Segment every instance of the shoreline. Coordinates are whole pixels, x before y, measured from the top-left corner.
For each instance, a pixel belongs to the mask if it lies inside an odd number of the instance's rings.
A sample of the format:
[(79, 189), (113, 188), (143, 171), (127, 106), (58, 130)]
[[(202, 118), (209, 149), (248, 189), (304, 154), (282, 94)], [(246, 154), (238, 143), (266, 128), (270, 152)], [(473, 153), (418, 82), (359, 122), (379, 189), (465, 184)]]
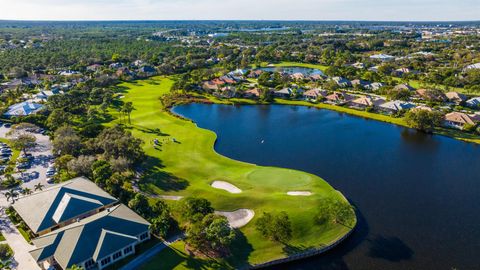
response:
[[(383, 122), (415, 130), (406, 124), (406, 122), (401, 118), (395, 118), (387, 115), (363, 111), (351, 108), (321, 103), (313, 103), (308, 101), (280, 99), (276, 98), (273, 102), (267, 103), (251, 99), (240, 98), (228, 99), (223, 100), (212, 96), (210, 96), (204, 100), (197, 99), (190, 101), (183, 101), (173, 106), (173, 107), (190, 103), (212, 104), (235, 105), (272, 105), (295, 106), (301, 106), (334, 111), (340, 113), (344, 113), (361, 118)], [(435, 135), (442, 136), (468, 143), (480, 144), (480, 136), (477, 136), (458, 130), (441, 127), (438, 127), (430, 134)]]

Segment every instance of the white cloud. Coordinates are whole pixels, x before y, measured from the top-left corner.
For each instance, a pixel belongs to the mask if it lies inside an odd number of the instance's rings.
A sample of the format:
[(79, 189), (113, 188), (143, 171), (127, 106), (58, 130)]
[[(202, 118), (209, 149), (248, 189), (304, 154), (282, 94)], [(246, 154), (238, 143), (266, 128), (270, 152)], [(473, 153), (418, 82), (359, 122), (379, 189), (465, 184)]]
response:
[(445, 0), (406, 0), (402, 1), (390, 0), (232, 0), (99, 0), (68, 1), (62, 0), (29, 0), (0, 0), (0, 19), (64, 20), (164, 20), (187, 19), (214, 19), (293, 20), (480, 20), (480, 0), (459, 0), (455, 1)]

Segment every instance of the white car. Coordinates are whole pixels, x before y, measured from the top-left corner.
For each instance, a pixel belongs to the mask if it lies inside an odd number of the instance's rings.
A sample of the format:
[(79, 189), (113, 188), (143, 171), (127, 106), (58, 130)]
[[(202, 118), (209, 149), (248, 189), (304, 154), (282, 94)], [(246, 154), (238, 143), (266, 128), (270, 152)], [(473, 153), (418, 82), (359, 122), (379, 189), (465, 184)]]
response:
[(50, 177), (54, 175), (56, 171), (54, 167), (52, 166), (50, 166), (47, 171), (46, 174), (49, 178)]

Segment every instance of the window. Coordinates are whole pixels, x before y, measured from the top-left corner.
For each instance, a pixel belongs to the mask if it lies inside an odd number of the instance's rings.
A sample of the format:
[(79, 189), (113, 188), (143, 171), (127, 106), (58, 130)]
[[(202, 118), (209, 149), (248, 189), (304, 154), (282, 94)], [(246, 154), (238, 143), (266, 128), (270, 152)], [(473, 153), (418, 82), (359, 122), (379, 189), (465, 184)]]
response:
[(133, 249), (132, 250), (132, 246), (130, 246), (126, 248), (123, 250), (124, 255), (125, 254), (131, 253)]
[(101, 261), (101, 265), (104, 266), (110, 263), (111, 261), (111, 257), (108, 257), (102, 260)]
[(148, 233), (149, 232), (145, 233), (140, 236), (140, 240), (142, 241), (146, 239), (147, 237), (148, 239)]
[(117, 253), (113, 254), (113, 260), (117, 260), (118, 258), (122, 257), (122, 251), (118, 251)]
[(96, 263), (92, 260), (94, 259), (90, 259), (90, 260), (84, 263), (84, 268), (88, 270), (88, 269), (92, 269), (96, 267)]

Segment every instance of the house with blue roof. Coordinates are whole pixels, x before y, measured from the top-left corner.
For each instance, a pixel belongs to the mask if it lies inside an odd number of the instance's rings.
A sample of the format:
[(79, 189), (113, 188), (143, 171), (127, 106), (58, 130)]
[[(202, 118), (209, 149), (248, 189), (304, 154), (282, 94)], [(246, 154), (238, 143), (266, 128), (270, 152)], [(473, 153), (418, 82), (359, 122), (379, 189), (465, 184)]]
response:
[(26, 116), (37, 113), (39, 111), (44, 108), (42, 104), (40, 104), (28, 101), (23, 102), (19, 103), (13, 105), (9, 107), (5, 113), (3, 115), (6, 117), (22, 116)]

